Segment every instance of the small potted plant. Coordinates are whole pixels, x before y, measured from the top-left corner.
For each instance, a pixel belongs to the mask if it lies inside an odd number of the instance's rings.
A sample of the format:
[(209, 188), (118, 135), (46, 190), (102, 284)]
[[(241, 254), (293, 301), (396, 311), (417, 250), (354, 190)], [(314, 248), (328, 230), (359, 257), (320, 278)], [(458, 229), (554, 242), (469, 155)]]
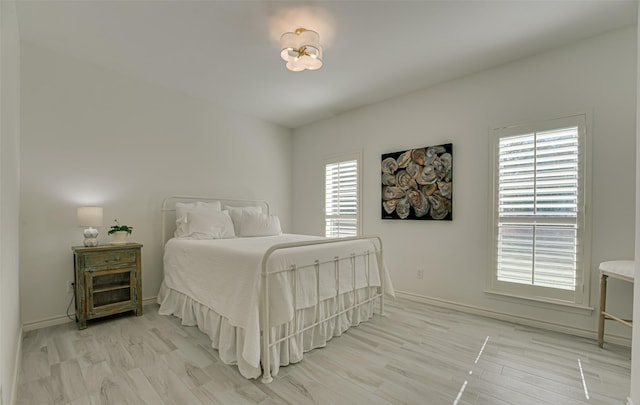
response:
[(131, 234), (133, 228), (129, 226), (125, 225), (120, 225), (117, 219), (114, 219), (115, 225), (112, 225), (108, 233), (109, 235), (113, 235), (112, 244), (123, 244), (127, 243), (127, 236)]

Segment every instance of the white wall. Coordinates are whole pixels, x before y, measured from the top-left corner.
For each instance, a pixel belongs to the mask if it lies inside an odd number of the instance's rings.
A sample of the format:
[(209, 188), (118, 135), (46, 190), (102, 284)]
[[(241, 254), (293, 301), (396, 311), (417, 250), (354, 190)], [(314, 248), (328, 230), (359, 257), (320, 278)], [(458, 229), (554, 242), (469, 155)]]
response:
[(21, 268), (22, 314), (26, 329), (35, 322), (41, 325), (63, 319), (71, 295), (66, 292), (66, 282), (74, 277), (71, 246), (83, 244), (82, 230), (76, 227), (76, 207), (87, 204), (104, 206), (104, 226), (100, 230), (100, 243), (108, 243), (107, 231), (114, 218), (133, 227), (132, 240), (143, 243), (143, 299), (156, 296), (162, 277), (160, 227), (160, 203), (165, 196), (181, 194), (269, 200), (273, 213), (280, 215), (284, 230), (291, 229), (291, 166), (292, 144), (290, 130), (172, 91), (26, 43), (22, 43), (22, 118)]
[[(637, 159), (640, 157), (640, 52), (638, 52), (636, 70), (637, 74), (636, 91), (636, 197), (636, 217), (635, 248), (635, 258), (639, 259), (636, 263), (634, 291), (634, 302), (633, 317), (634, 321), (633, 330), (632, 350), (631, 393), (630, 398), (633, 404), (640, 404), (640, 160)], [(640, 23), (637, 30), (637, 43), (640, 44)], [(638, 5), (638, 22), (640, 22), (640, 2)]]
[(9, 404), (15, 390), (21, 331), (19, 284), (19, 245), (18, 240), (19, 228), (20, 150), (20, 45), (15, 5), (13, 1), (0, 1), (0, 160), (0, 403)]
[[(322, 234), (323, 190), (322, 158), (343, 151), (364, 151), (363, 230), (364, 234), (381, 234), (385, 244), (385, 257), (397, 290), (497, 316), (508, 314), (510, 319), (535, 320), (539, 325), (595, 337), (597, 313), (574, 310), (523, 300), (504, 298), (484, 293), (489, 256), (488, 223), (490, 208), (489, 129), (500, 124), (559, 116), (579, 112), (589, 113), (592, 118), (589, 129), (593, 139), (593, 199), (589, 209), (592, 215), (593, 233), (591, 255), (591, 304), (597, 305), (597, 265), (603, 260), (634, 257), (635, 176), (636, 68), (636, 27), (632, 26), (559, 49), (379, 103), (294, 130), (294, 222), (296, 232)], [(453, 222), (380, 220), (380, 154), (449, 142), (453, 142), (454, 170)], [(624, 315), (631, 314), (632, 289), (629, 283), (610, 282), (609, 308)], [(611, 325), (606, 331), (622, 335), (627, 342), (630, 335), (628, 328)], [(417, 279), (417, 269), (425, 269), (425, 279)]]

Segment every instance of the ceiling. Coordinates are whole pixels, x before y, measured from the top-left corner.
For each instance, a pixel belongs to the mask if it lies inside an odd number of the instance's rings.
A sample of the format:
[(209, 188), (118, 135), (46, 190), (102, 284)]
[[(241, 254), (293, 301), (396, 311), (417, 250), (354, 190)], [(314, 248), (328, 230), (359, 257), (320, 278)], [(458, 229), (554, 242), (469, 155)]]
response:
[[(637, 19), (637, 1), (536, 0), (410, 1), (393, 0), (311, 1), (156, 1), (28, 1), (17, 2), (19, 28), (22, 40), (213, 102), (287, 127), (294, 128), (356, 108), (557, 47), (634, 23)], [(318, 31), (324, 48), (324, 65), (319, 71), (289, 72), (279, 54), (278, 38), (284, 31), (292, 31), (301, 26)]]

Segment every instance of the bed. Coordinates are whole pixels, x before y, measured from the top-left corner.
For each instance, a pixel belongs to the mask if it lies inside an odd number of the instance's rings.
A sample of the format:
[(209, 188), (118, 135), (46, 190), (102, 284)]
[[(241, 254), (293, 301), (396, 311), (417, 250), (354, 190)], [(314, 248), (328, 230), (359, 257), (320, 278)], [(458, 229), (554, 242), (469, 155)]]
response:
[(369, 319), (375, 313), (384, 314), (384, 295), (393, 295), (393, 288), (382, 257), (382, 240), (377, 236), (335, 239), (281, 233), (279, 219), (271, 214), (266, 201), (221, 199), (206, 197), (172, 196), (164, 200), (162, 206), (162, 232), (164, 277), (158, 294), (159, 314), (179, 316), (183, 325), (195, 326), (208, 335), (224, 363), (235, 365), (245, 378), (262, 378), (263, 383), (269, 383), (281, 366), (301, 361), (305, 352), (325, 345), (333, 336), (339, 336), (349, 328)]

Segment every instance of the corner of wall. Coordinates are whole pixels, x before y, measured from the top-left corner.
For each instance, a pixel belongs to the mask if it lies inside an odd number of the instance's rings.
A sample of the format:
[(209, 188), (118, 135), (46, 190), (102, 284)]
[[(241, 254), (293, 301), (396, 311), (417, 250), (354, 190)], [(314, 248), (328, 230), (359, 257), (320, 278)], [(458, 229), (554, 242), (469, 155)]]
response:
[[(635, 403), (640, 404), (640, 321), (640, 283), (636, 282), (634, 286), (634, 293), (633, 316), (635, 321), (633, 324), (632, 347), (631, 370), (631, 391), (628, 400), (628, 405)], [(640, 241), (640, 52), (638, 52), (636, 66), (637, 73), (636, 86), (636, 191), (636, 216), (635, 249), (636, 267), (635, 269), (636, 279), (640, 279)], [(637, 35), (636, 50), (639, 43), (640, 45), (640, 2), (638, 4)]]
[(14, 404), (18, 384), (21, 356), (20, 348), (22, 334), (19, 291), (20, 287), (19, 254), (19, 243), (15, 235), (19, 234), (20, 188), (20, 43), (16, 5), (14, 0), (2, 0), (0, 4), (0, 85), (1, 92), (0, 117), (0, 280), (0, 382), (2, 389), (0, 400), (3, 404)]

